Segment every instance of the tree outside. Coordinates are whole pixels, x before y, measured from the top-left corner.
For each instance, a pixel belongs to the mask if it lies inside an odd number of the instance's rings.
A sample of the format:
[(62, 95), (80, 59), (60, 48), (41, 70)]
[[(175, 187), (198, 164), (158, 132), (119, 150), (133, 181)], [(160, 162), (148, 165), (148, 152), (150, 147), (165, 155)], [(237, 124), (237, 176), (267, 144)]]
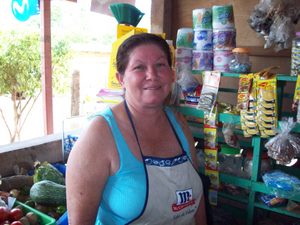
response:
[[(40, 38), (39, 33), (25, 34), (12, 31), (8, 33), (0, 33), (0, 96), (6, 95), (11, 98), (11, 106), (13, 109), (13, 123), (9, 124), (8, 117), (0, 105), (0, 117), (3, 121), (9, 134), (10, 140), (11, 143), (20, 139), (20, 135), (25, 122), (41, 92), (41, 68), (40, 45)], [(68, 61), (71, 55), (67, 41), (63, 40), (58, 40), (53, 43), (52, 52), (53, 85), (55, 93), (65, 93), (69, 88), (70, 81), (69, 80)]]

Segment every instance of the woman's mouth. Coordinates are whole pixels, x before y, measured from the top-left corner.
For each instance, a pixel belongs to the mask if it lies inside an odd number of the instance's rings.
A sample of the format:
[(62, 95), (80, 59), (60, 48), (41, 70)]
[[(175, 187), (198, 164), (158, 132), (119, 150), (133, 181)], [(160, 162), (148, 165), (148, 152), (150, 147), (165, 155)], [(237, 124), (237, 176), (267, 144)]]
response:
[(161, 88), (161, 86), (153, 86), (144, 88), (146, 90), (157, 90)]

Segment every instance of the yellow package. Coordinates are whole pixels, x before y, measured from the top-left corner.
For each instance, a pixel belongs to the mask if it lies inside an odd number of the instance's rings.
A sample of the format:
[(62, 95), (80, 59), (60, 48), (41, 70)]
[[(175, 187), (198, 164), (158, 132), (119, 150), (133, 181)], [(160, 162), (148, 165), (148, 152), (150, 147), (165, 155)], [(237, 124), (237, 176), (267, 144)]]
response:
[(249, 74), (247, 75), (240, 75), (238, 92), (237, 99), (237, 109), (239, 110), (243, 110), (248, 109), (249, 105), (249, 101), (250, 101), (249, 97), (252, 89), (253, 79), (253, 74)]
[(206, 148), (204, 149), (205, 159), (205, 165), (207, 169), (217, 170), (217, 166), (218, 158), (217, 159), (218, 154), (218, 150), (216, 149), (210, 149)]
[(295, 89), (294, 98), (294, 102), (298, 102), (300, 99), (300, 75), (298, 75)]
[(219, 187), (220, 182), (219, 181), (219, 172), (215, 170), (211, 170), (207, 169), (205, 171), (205, 175), (206, 175), (210, 178), (211, 186), (212, 188), (217, 190)]
[(116, 69), (115, 64), (116, 66), (116, 57), (119, 46), (129, 37), (133, 35), (138, 33), (142, 33), (142, 31), (141, 30), (133, 29), (122, 36), (115, 41), (112, 45), (112, 49), (110, 59), (110, 66), (108, 80), (108, 88), (111, 89), (121, 89), (121, 86), (118, 81), (116, 77)]
[(124, 35), (128, 33), (133, 30), (135, 30), (136, 33), (146, 33), (149, 31), (145, 28), (141, 28), (127, 25), (122, 24), (118, 24), (117, 29), (117, 37), (118, 39), (122, 37)]
[(217, 145), (216, 141), (217, 135), (217, 128), (215, 128), (204, 126), (204, 146), (208, 148), (215, 148)]
[(277, 129), (278, 114), (277, 109), (277, 94), (276, 90), (277, 86), (276, 78), (271, 78), (273, 79), (262, 80), (258, 80), (257, 83), (257, 122), (261, 135), (261, 137), (265, 137), (264, 138), (276, 135)]

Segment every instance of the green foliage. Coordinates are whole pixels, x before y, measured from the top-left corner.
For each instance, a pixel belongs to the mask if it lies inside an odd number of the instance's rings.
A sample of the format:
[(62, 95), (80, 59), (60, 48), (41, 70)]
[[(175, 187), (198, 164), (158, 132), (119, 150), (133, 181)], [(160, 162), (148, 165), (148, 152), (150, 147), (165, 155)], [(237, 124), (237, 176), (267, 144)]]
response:
[(69, 60), (71, 59), (72, 55), (68, 41), (64, 40), (58, 40), (52, 39), (52, 71), (53, 75), (52, 80), (54, 89), (54, 93), (61, 94), (65, 93), (70, 90), (71, 81), (71, 77), (69, 73)]
[[(41, 58), (40, 53), (41, 45), (39, 33), (26, 34), (13, 32), (6, 33), (0, 33), (0, 95), (9, 94), (22, 93), (23, 96), (32, 97), (36, 96), (41, 90)], [(52, 65), (53, 83), (54, 93), (63, 93), (68, 90), (70, 81), (68, 67), (69, 69), (68, 61), (71, 56), (68, 43), (64, 40), (55, 40), (54, 38), (52, 45)]]
[[(11, 142), (20, 137), (20, 134), (27, 117), (41, 92), (42, 83), (41, 82), (41, 44), (39, 32), (25, 33), (10, 31), (12, 32), (0, 33), (0, 95), (6, 95), (11, 97), (14, 115), (14, 119), (13, 128), (10, 127), (2, 108), (0, 106), (0, 114), (9, 133)], [(70, 87), (70, 81), (69, 66), (68, 62), (71, 56), (69, 48), (68, 42), (64, 40), (58, 40), (52, 39), (52, 76), (53, 92), (58, 94), (65, 93)]]
[(0, 78), (0, 95), (9, 94), (22, 93), (26, 96), (33, 96), (41, 89), (40, 74), (40, 54), (39, 37), (37, 34), (27, 35), (18, 34), (14, 32), (9, 33), (2, 33), (0, 36), (1, 43), (0, 46)]

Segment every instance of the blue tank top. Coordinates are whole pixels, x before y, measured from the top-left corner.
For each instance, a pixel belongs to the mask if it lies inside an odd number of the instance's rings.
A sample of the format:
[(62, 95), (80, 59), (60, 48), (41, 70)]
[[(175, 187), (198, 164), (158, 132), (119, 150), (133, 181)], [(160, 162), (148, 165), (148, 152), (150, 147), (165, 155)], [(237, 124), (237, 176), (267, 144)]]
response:
[[(116, 173), (108, 178), (107, 182), (104, 189), (95, 225), (107, 225), (109, 224), (122, 225), (126, 224), (139, 216), (144, 209), (147, 196), (147, 177), (143, 163), (138, 160), (131, 152), (116, 122), (111, 109), (109, 107), (98, 115), (103, 116), (111, 129), (116, 145), (120, 161), (120, 167)], [(166, 107), (165, 110), (167, 116), (184, 150), (191, 160), (188, 142), (170, 107)]]

